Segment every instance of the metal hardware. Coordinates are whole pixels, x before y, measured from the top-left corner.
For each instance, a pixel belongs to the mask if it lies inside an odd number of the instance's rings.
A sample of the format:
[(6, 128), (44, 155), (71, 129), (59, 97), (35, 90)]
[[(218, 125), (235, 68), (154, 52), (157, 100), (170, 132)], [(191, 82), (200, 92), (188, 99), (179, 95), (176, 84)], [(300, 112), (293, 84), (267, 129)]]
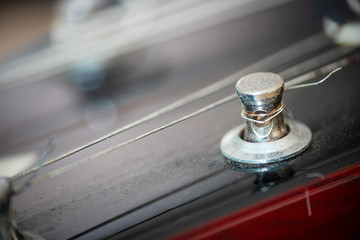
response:
[[(261, 124), (265, 124), (267, 122), (271, 120), (279, 114), (284, 110), (285, 110), (285, 107), (282, 103), (281, 106), (277, 109), (275, 110), (273, 114), (268, 114), (254, 113), (250, 115), (250, 117), (248, 117), (247, 118), (247, 113), (243, 110), (242, 109), (241, 115), (244, 119), (249, 120), (249, 121)], [(264, 117), (264, 119), (262, 120), (256, 120), (252, 118), (251, 117)]]
[(221, 141), (221, 149), (223, 154), (227, 159), (241, 163), (254, 164), (264, 164), (278, 162), (295, 156), (305, 150), (310, 144), (312, 134), (309, 128), (302, 123), (288, 118), (285, 122), (289, 129), (289, 133), (286, 136), (275, 141), (267, 142), (252, 142), (246, 141), (239, 136), (246, 126), (242, 125), (235, 128), (228, 132)]
[(284, 81), (279, 75), (267, 72), (263, 72), (259, 73), (254, 73), (245, 76), (238, 81), (236, 85), (236, 91), (242, 103), (243, 108), (242, 111), (242, 116), (245, 116), (247, 126), (244, 131), (241, 137), (246, 141), (255, 142), (273, 141), (281, 138), (287, 134), (288, 130), (284, 122), (283, 116), (282, 112), (285, 108), (281, 101), (283, 90), (284, 92)]
[(240, 163), (253, 164), (266, 164), (281, 161), (292, 157), (304, 151), (310, 144), (312, 137), (310, 129), (304, 124), (292, 119), (288, 119), (284, 120), (283, 113), (285, 107), (282, 102), (282, 95), (284, 91), (284, 81), (279, 75), (267, 72), (260, 72), (247, 75), (240, 79), (236, 85), (236, 92), (242, 104), (242, 117), (246, 120), (245, 124), (237, 127), (228, 132), (223, 138), (221, 142), (221, 150), (223, 154), (228, 160)]

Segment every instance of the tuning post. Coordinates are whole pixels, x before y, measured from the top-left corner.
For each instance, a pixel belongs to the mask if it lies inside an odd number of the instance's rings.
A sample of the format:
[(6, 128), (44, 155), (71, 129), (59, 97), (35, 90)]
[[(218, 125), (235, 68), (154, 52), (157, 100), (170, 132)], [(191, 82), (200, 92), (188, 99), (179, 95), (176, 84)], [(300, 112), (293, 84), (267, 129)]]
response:
[(221, 142), (221, 150), (224, 156), (232, 163), (255, 164), (265, 164), (277, 162), (296, 156), (308, 148), (311, 142), (312, 134), (309, 128), (304, 124), (298, 121), (291, 119), (284, 119), (283, 112), (285, 108), (282, 102), (282, 95), (284, 91), (284, 81), (279, 75), (268, 72), (251, 73), (243, 77), (236, 83), (236, 92), (241, 101), (242, 107), (241, 115), (245, 120), (245, 124), (239, 126), (229, 131), (223, 138)]

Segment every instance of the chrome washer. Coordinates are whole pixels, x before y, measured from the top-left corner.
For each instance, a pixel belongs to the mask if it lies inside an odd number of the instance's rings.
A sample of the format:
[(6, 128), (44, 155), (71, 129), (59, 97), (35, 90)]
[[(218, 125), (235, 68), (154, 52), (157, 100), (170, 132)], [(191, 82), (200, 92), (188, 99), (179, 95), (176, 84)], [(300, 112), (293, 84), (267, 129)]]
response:
[(231, 130), (225, 135), (221, 141), (221, 151), (224, 156), (230, 160), (241, 163), (252, 164), (265, 164), (277, 162), (291, 158), (307, 149), (310, 145), (312, 138), (311, 130), (304, 124), (298, 121), (291, 119), (285, 119), (285, 123), (289, 129), (289, 133), (280, 139), (268, 142), (260, 142), (254, 143), (243, 140), (240, 136), (241, 133), (245, 127), (245, 123)]

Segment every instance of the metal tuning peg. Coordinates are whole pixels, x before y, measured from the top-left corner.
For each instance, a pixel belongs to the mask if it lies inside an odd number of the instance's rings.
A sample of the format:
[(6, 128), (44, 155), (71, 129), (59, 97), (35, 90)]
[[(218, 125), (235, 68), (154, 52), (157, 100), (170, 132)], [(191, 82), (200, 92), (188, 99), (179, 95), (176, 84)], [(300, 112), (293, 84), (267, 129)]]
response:
[(235, 163), (250, 164), (265, 164), (278, 162), (296, 156), (305, 150), (311, 144), (312, 134), (309, 128), (304, 124), (298, 121), (291, 119), (284, 119), (283, 114), (285, 107), (282, 102), (282, 95), (284, 91), (284, 81), (279, 75), (268, 72), (260, 72), (247, 75), (238, 80), (236, 87), (237, 94), (242, 104), (242, 111), (241, 115), (245, 120), (245, 124), (239, 126), (229, 131), (223, 138), (221, 142), (221, 150), (223, 155), (229, 160)]

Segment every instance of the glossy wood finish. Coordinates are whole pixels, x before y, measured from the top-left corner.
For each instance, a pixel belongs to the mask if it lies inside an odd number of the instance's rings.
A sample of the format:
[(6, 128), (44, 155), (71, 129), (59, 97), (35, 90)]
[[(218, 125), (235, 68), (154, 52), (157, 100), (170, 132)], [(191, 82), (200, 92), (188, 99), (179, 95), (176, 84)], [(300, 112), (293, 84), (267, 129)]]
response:
[(170, 238), (174, 240), (181, 239), (303, 239), (307, 238), (316, 239), (359, 239), (360, 235), (359, 225), (360, 203), (360, 164), (356, 164), (332, 174), (322, 177), (315, 181), (254, 205), (217, 219), (187, 232)]

